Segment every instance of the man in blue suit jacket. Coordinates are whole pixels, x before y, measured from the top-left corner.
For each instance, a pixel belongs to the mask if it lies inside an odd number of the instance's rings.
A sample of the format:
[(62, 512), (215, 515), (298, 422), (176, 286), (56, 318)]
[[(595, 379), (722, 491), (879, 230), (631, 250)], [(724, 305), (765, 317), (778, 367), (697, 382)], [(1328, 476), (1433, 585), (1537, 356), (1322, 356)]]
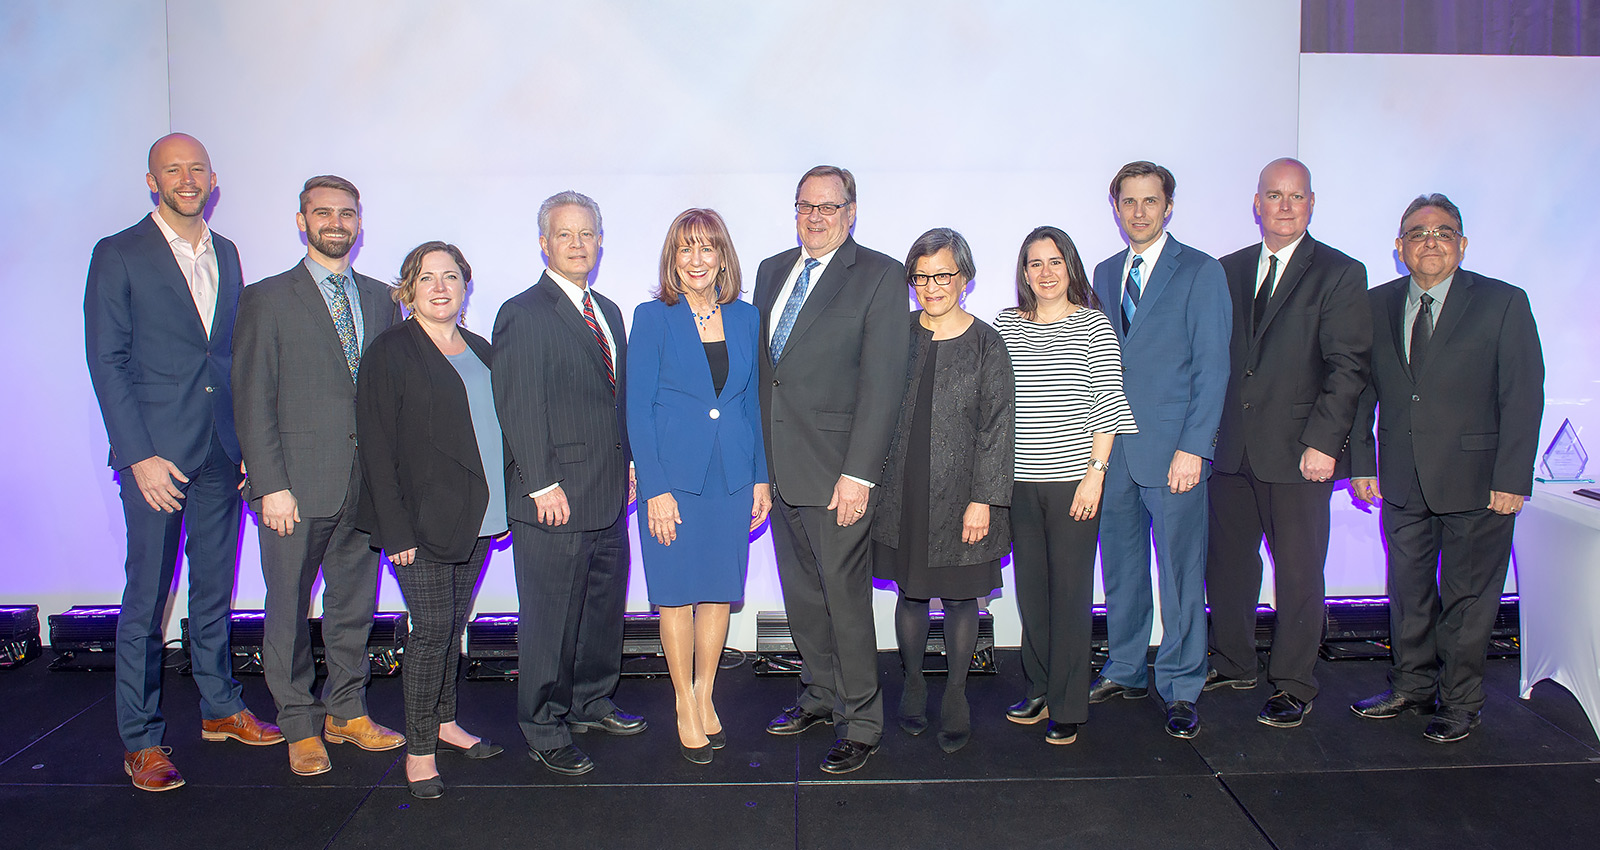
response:
[(126, 583), (117, 626), (115, 695), (119, 729), (126, 750), (124, 767), (138, 789), (163, 792), (185, 784), (161, 743), (164, 731), (160, 700), (165, 609), (185, 525), (189, 575), (190, 659), (202, 704), (202, 738), (265, 745), (283, 740), (277, 727), (258, 721), (245, 707), (230, 664), (229, 625), (240, 524), (240, 450), (234, 427), (230, 381), (232, 334), (243, 275), (235, 245), (209, 229), (202, 215), (216, 182), (206, 149), (189, 135), (173, 134), (158, 140), (150, 151), (147, 185), (158, 197), (157, 209), (134, 226), (98, 242), (88, 272), (84, 309), (87, 363), (111, 444), (109, 465), (117, 471), (127, 530)]
[(1205, 682), (1207, 646), (1204, 605), (1204, 563), (1207, 544), (1207, 482), (1228, 378), (1231, 313), (1225, 274), (1217, 260), (1168, 236), (1163, 228), (1172, 211), (1175, 180), (1166, 168), (1142, 160), (1122, 167), (1109, 189), (1129, 249), (1102, 261), (1095, 269), (1093, 287), (1123, 346), (1124, 388), (1140, 431), (1117, 440), (1106, 468), (1101, 527), (1101, 550), (1111, 657), (1091, 689), (1091, 704), (1117, 697), (1142, 698), (1148, 693), (1146, 655), (1153, 623), (1153, 600), (1149, 576), (1152, 529), (1158, 556), (1163, 636), (1155, 661), (1155, 687), (1166, 704), (1166, 732), (1185, 739), (1196, 735), (1200, 720), (1194, 706)]

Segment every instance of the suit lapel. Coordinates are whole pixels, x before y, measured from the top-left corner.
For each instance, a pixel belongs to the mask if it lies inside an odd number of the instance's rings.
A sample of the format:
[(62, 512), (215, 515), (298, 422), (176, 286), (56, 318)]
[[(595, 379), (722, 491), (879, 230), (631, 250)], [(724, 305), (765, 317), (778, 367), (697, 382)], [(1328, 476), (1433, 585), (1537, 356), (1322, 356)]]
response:
[[(1263, 333), (1310, 268), (1316, 242), (1308, 233), (1290, 258), (1274, 287), (1261, 322), (1254, 335), (1252, 345), (1259, 343)], [(1246, 311), (1246, 317), (1250, 317), (1250, 312)]]
[[(166, 241), (163, 233), (152, 217), (159, 213), (151, 212), (147, 218), (143, 246), (146, 259), (158, 270), (163, 284), (172, 288), (189, 307), (188, 314), (193, 319), (188, 324), (201, 340), (206, 340), (205, 327), (194, 304), (194, 297), (185, 278), (172, 253), (172, 248)], [(219, 259), (219, 279), (221, 274), (221, 263)], [(219, 281), (219, 303), (221, 285)]]
[(361, 304), (363, 319), (363, 334), (362, 345), (363, 351), (376, 336), (388, 327), (390, 317), (394, 315), (394, 305), (387, 293), (387, 287), (376, 280), (354, 273), (352, 269), (351, 273), (356, 281)]
[(1406, 355), (1404, 334), (1405, 330), (1404, 316), (1406, 298), (1410, 281), (1409, 276), (1401, 279), (1400, 284), (1394, 287), (1394, 292), (1390, 293), (1387, 308), (1391, 325), (1391, 337), (1397, 359), (1402, 365), (1404, 373), (1415, 382), (1415, 377), (1412, 373), (1409, 360)]
[(305, 309), (310, 313), (312, 322), (324, 331), (317, 336), (323, 339), (330, 356), (343, 365), (348, 363), (346, 355), (326, 300), (323, 296), (321, 290), (302, 261), (290, 271), (293, 281), (293, 290)]
[[(667, 348), (671, 351), (681, 352), (688, 362), (688, 368), (696, 373), (693, 380), (706, 397), (716, 397), (708, 361), (703, 355), (704, 346), (699, 337), (692, 311), (685, 298), (680, 298), (678, 304), (669, 307), (666, 312)], [(727, 325), (726, 315), (724, 315), (725, 337)]]
[[(1173, 276), (1180, 254), (1184, 248), (1176, 239), (1169, 236), (1167, 243), (1143, 287), (1138, 305), (1128, 332), (1129, 338), (1136, 334), (1147, 317), (1149, 307), (1158, 301)], [(1119, 303), (1121, 293), (1117, 292)]]
[(797, 247), (779, 254), (776, 259), (766, 266), (771, 271), (765, 278), (757, 280), (752, 300), (758, 311), (758, 339), (760, 350), (758, 354), (762, 362), (771, 365), (770, 352), (770, 336), (771, 320), (775, 307), (775, 301), (788, 272), (797, 260), (801, 249)]
[(235, 273), (239, 266), (236, 247), (212, 233), (213, 249), (216, 253), (218, 265), (218, 293), (216, 311), (213, 321), (213, 338), (218, 328), (232, 328), (237, 308), (238, 299), (243, 286), (242, 271)]
[(748, 336), (725, 309), (723, 312), (724, 334), (727, 348), (729, 368), (722, 392), (718, 394), (719, 400), (734, 390), (734, 376), (747, 374), (750, 367), (749, 363), (755, 353), (742, 347)]
[[(602, 377), (606, 376), (606, 369), (603, 357), (593, 333), (579, 307), (575, 305), (558, 284), (545, 274), (537, 286), (542, 295), (549, 302), (549, 306), (573, 335), (580, 348), (586, 351), (589, 358)], [(600, 309), (597, 319), (601, 318), (605, 311)], [(610, 324), (609, 317), (603, 319)]]
[[(433, 398), (448, 402), (441, 407), (437, 406), (431, 415), (435, 426), (456, 424), (442, 421), (442, 412), (464, 412), (470, 424), (470, 407), (464, 382), (455, 368), (416, 321), (411, 321), (407, 323), (409, 336), (431, 384)], [(481, 470), (483, 460), (476, 450), (476, 442), (450, 438), (463, 435), (438, 434), (435, 427), (436, 438), (432, 441), (434, 446), (468, 471)], [(474, 351), (469, 340), (468, 351)]]
[[(1442, 347), (1448, 345), (1455, 329), (1461, 324), (1462, 316), (1469, 310), (1475, 287), (1472, 273), (1458, 269), (1451, 284), (1448, 296), (1438, 313), (1434, 330), (1427, 347), (1428, 351), (1421, 373), (1427, 373), (1432, 365), (1440, 359), (1439, 353)], [(1416, 376), (1420, 381), (1421, 374)]]

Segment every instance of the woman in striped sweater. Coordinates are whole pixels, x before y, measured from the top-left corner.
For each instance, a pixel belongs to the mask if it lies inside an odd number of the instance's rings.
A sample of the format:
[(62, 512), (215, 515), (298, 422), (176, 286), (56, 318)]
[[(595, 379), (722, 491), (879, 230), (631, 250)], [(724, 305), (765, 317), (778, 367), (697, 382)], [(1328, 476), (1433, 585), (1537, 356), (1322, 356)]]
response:
[(1024, 725), (1049, 719), (1045, 738), (1050, 744), (1071, 744), (1086, 717), (1091, 679), (1090, 634), (1094, 566), (1104, 468), (1116, 434), (1137, 432), (1123, 389), (1120, 350), (1112, 326), (1100, 309), (1071, 238), (1058, 228), (1046, 226), (1031, 231), (1020, 249), (1016, 278), (1018, 307), (1002, 311), (994, 322), (1013, 360), (1016, 394), (1015, 484), (1012, 499), (1013, 563), (1022, 628), (1022, 658), (1028, 689), (1024, 699), (1007, 709), (1008, 719)]

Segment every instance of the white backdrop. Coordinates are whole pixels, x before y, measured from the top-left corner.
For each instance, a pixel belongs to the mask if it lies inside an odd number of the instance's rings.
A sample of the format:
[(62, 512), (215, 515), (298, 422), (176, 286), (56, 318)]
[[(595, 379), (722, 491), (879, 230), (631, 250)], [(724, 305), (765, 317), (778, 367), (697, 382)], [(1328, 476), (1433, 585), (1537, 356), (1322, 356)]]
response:
[[(81, 305), (84, 270), (94, 241), (134, 222), (152, 205), (142, 180), (148, 143), (170, 129), (193, 133), (208, 145), (221, 184), (211, 224), (239, 244), (248, 281), (284, 270), (304, 253), (292, 220), (299, 186), (310, 174), (339, 173), (361, 186), (366, 230), (355, 266), (387, 280), (409, 247), (435, 237), (460, 244), (477, 274), (467, 322), (486, 333), (501, 302), (533, 282), (540, 267), (534, 213), (542, 197), (571, 187), (597, 198), (605, 214), (605, 251), (595, 283), (629, 314), (651, 289), (665, 225), (686, 206), (714, 206), (727, 217), (748, 274), (762, 258), (794, 244), (791, 202), (797, 175), (821, 161), (852, 168), (861, 184), (857, 240), (897, 257), (926, 228), (952, 225), (972, 241), (980, 272), (968, 308), (985, 319), (1012, 302), (1015, 249), (1032, 226), (1051, 222), (1073, 233), (1088, 266), (1121, 248), (1105, 187), (1120, 164), (1145, 157), (1169, 166), (1178, 178), (1173, 234), (1216, 255), (1258, 239), (1249, 204), (1257, 170), (1270, 158), (1297, 153), (1313, 168), (1319, 203), (1313, 233), (1367, 262), (1375, 283), (1393, 277), (1392, 240), (1399, 211), (1419, 191), (1446, 191), (1462, 205), (1472, 243), (1467, 265), (1529, 288), (1552, 366), (1547, 434), (1567, 415), (1584, 425), (1597, 342), (1580, 310), (1582, 277), (1600, 247), (1570, 219), (1595, 180), (1600, 116), (1571, 106), (1600, 81), (1597, 59), (1299, 55), (1297, 3), (1157, 1), (1130, 11), (1115, 3), (818, 2), (806, 7), (710, 2), (471, 3), (446, 6), (424, 0), (247, 3), (192, 0), (25, 0), (0, 6), (0, 154), (15, 164), (17, 196), (1, 210), (0, 274), (20, 311), (3, 343), (14, 410), (0, 422), (8, 446), (0, 527), (12, 556), (0, 569), (0, 602), (38, 602), (47, 613), (120, 595), (123, 527), (100, 420), (83, 362)], [(1329, 593), (1381, 592), (1382, 562), (1375, 522), (1337, 497)], [(747, 600), (729, 642), (753, 647), (755, 612), (782, 608), (768, 540), (753, 545)], [(510, 552), (493, 555), (477, 610), (515, 610)], [(259, 608), (263, 594), (253, 520), (246, 520), (236, 605)], [(1002, 645), (1020, 634), (1008, 589), (992, 602)], [(880, 643), (892, 646), (891, 592), (878, 592)], [(386, 574), (379, 606), (399, 609), (402, 599)], [(629, 609), (648, 608), (636, 564)]]

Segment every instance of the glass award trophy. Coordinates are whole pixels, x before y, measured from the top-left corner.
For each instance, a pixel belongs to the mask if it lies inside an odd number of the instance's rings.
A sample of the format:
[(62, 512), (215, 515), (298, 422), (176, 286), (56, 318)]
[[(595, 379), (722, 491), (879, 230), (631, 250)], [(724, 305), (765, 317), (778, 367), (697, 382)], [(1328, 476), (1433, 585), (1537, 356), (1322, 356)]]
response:
[(1546, 482), (1577, 481), (1584, 480), (1582, 476), (1586, 465), (1587, 455), (1578, 436), (1577, 430), (1568, 419), (1565, 419), (1543, 454), (1540, 466), (1542, 474), (1541, 480)]

